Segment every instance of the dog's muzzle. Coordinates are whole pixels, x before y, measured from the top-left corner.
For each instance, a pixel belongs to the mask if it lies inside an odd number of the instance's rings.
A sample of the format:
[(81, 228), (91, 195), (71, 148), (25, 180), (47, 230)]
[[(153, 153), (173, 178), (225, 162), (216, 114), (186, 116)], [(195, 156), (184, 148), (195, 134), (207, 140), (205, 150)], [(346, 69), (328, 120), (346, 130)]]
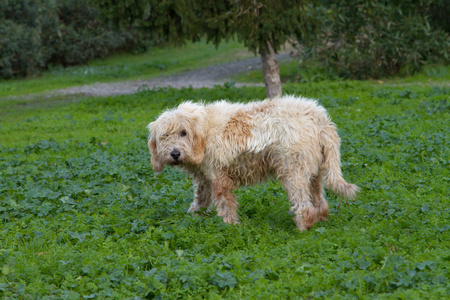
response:
[(179, 159), (181, 155), (180, 151), (177, 149), (173, 149), (170, 153), (170, 155), (174, 161), (175, 162), (179, 162)]

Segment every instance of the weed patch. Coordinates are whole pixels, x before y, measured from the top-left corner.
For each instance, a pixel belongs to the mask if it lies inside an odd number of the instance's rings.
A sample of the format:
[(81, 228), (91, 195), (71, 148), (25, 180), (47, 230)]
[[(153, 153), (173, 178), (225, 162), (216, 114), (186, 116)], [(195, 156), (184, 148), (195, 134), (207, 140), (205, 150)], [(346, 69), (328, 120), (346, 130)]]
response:
[(85, 99), (75, 104), (42, 110), (39, 114), (29, 110), (3, 116), (0, 126), (0, 293), (1, 298), (184, 298), (357, 298), (376, 297), (399, 298), (445, 298), (448, 293), (449, 252), (448, 248), (449, 210), (449, 116), (448, 99), (450, 94), (448, 88), (383, 86), (368, 82), (328, 82), (285, 86), (285, 92), (318, 99), (328, 110), (339, 131), (342, 141), (343, 175), (363, 189), (356, 200), (338, 208), (339, 199), (329, 192), (327, 196), (331, 206), (328, 221), (315, 224), (309, 232), (299, 232), (292, 221), (287, 197), (281, 185), (274, 181), (237, 190), (241, 224), (236, 226), (223, 223), (214, 210), (197, 216), (185, 213), (193, 197), (192, 180), (175, 169), (167, 168), (156, 177), (150, 165), (145, 126), (165, 108), (174, 106), (187, 99), (209, 101), (220, 99), (243, 102), (265, 97), (265, 88), (217, 87), (213, 89), (173, 89), (143, 90), (136, 95)]

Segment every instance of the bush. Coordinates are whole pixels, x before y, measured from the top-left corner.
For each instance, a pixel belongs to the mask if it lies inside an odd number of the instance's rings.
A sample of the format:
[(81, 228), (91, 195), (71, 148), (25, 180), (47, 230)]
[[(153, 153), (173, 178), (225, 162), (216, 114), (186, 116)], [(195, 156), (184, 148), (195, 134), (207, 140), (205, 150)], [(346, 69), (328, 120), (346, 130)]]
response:
[(94, 58), (103, 57), (115, 52), (132, 50), (140, 52), (146, 49), (146, 37), (133, 28), (127, 30), (115, 31), (111, 26), (98, 22), (99, 11), (88, 5), (88, 0), (65, 0), (61, 1), (41, 0), (36, 1), (22, 0), (11, 1), (7, 0), (0, 3), (0, 78), (6, 78), (28, 76), (37, 73), (50, 65), (61, 65), (65, 66), (83, 64)]
[(53, 55), (51, 61), (65, 66), (85, 63), (94, 58), (103, 57), (115, 52), (132, 50), (139, 51), (145, 50), (145, 38), (136, 31), (131, 29), (127, 30), (115, 31), (110, 27), (99, 22), (99, 11), (88, 5), (86, 0), (67, 0), (60, 3), (58, 9), (58, 13), (60, 21), (60, 37), (57, 51)]
[(0, 3), (0, 78), (9, 78), (19, 76), (26, 76), (37, 72), (45, 66), (45, 56), (41, 38), (40, 15), (43, 11), (51, 10), (51, 2), (21, 0), (17, 1), (5, 0)]
[(15, 23), (9, 20), (5, 20), (0, 23), (0, 78), (9, 78), (17, 76), (25, 76), (34, 73), (41, 68), (43, 64), (42, 53), (36, 50), (41, 48), (38, 30), (34, 28)]
[(450, 38), (448, 33), (442, 25), (441, 14), (439, 8), (448, 9), (447, 5), (438, 1), (425, 1), (420, 5), (415, 1), (388, 1), (347, 0), (313, 8), (313, 13), (318, 21), (318, 35), (307, 45), (310, 52), (325, 63), (342, 77), (358, 79), (377, 78), (402, 72), (409, 74), (416, 71), (427, 62), (441, 62), (448, 63), (449, 59)]

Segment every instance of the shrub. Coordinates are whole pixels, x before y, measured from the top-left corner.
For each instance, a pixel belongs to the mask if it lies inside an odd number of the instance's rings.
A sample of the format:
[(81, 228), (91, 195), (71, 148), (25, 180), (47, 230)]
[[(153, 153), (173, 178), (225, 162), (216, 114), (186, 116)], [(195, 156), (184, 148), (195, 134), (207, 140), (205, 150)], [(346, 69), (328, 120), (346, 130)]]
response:
[(103, 57), (118, 51), (143, 51), (146, 47), (146, 37), (133, 28), (125, 30), (115, 31), (111, 26), (98, 22), (98, 10), (88, 5), (88, 0), (64, 0), (60, 1), (42, 0), (35, 1), (25, 0), (5, 1), (0, 2), (0, 78), (6, 78), (26, 76), (37, 73), (48, 66), (58, 64), (65, 66), (85, 63), (94, 58)]
[(438, 1), (425, 1), (421, 5), (414, 1), (385, 1), (347, 0), (312, 8), (312, 13), (318, 21), (318, 35), (307, 45), (309, 52), (325, 63), (342, 77), (359, 79), (376, 78), (401, 72), (412, 73), (416, 71), (426, 62), (440, 62), (449, 63), (450, 36), (442, 25), (438, 8), (446, 8), (445, 4)]
[(41, 44), (37, 29), (20, 24), (15, 23), (9, 20), (6, 20), (0, 23), (0, 78), (9, 78), (17, 76), (25, 76), (34, 73), (42, 67), (43, 63), (42, 54), (40, 51), (35, 51), (41, 48)]
[(60, 35), (57, 51), (52, 54), (51, 62), (62, 64), (65, 66), (85, 63), (94, 58), (103, 57), (115, 52), (131, 50), (145, 50), (144, 38), (137, 31), (129, 30), (114, 31), (110, 26), (100, 23), (99, 18), (99, 12), (94, 8), (88, 5), (86, 0), (66, 0), (59, 3), (58, 10), (60, 25), (59, 31)]
[(35, 73), (45, 65), (45, 56), (42, 45), (40, 25), (40, 14), (51, 9), (52, 5), (50, 2), (22, 0), (15, 1), (5, 0), (0, 3), (0, 78), (8, 78), (18, 76), (25, 76)]

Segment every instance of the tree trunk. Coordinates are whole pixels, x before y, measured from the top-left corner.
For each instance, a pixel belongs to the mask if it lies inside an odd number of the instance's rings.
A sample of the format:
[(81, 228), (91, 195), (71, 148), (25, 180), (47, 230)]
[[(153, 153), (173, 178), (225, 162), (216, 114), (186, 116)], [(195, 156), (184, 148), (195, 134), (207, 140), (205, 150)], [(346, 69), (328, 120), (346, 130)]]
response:
[(260, 48), (260, 53), (263, 67), (263, 71), (266, 89), (267, 98), (274, 98), (278, 96), (281, 96), (282, 92), (280, 76), (279, 69), (275, 55), (275, 52), (270, 42), (267, 40), (267, 48)]

